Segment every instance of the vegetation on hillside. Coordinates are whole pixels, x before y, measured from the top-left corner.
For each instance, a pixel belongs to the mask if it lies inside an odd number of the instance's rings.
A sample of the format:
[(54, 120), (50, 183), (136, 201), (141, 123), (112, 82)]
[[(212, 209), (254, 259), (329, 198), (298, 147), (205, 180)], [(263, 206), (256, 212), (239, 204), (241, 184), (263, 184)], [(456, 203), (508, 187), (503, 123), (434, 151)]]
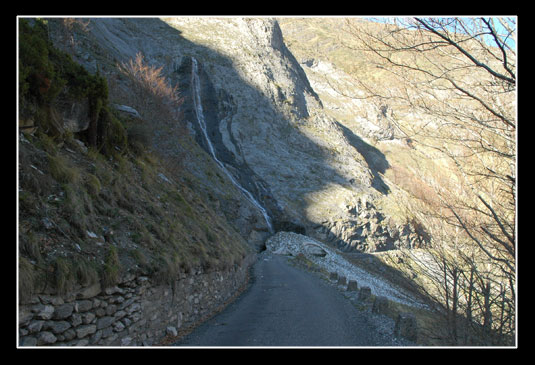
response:
[[(21, 128), (18, 146), (18, 204), (19, 292), (21, 300), (27, 300), (33, 293), (50, 292), (66, 293), (78, 288), (100, 283), (103, 287), (114, 285), (126, 271), (148, 275), (163, 283), (173, 282), (181, 272), (200, 269), (208, 270), (229, 268), (240, 262), (249, 250), (245, 242), (211, 206), (206, 196), (198, 191), (196, 179), (171, 161), (165, 160), (150, 150), (150, 128), (147, 121), (122, 114), (110, 107), (107, 79), (98, 74), (92, 75), (65, 53), (53, 47), (49, 39), (46, 21), (19, 19), (19, 119), (30, 128)], [(55, 101), (61, 97), (88, 103), (89, 129), (74, 133), (63, 127), (60, 116), (60, 107)], [(154, 90), (143, 90), (145, 99), (161, 97), (151, 94)], [(163, 84), (162, 76), (157, 73), (152, 76)], [(173, 89), (175, 101), (180, 100)], [(181, 122), (175, 119), (161, 122)]]

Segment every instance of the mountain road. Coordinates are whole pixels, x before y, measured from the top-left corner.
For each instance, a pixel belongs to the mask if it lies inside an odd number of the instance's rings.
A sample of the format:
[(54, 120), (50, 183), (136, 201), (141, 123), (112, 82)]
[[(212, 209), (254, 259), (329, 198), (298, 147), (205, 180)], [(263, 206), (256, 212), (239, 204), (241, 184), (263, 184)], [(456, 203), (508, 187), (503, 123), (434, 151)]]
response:
[(249, 287), (233, 302), (221, 312), (199, 326), (192, 332), (181, 339), (175, 346), (250, 346), (254, 347), (277, 346), (285, 347), (304, 346), (344, 346), (355, 347), (395, 346), (394, 339), (384, 331), (379, 331), (369, 312), (359, 310), (336, 287), (312, 273), (289, 264), (287, 257), (263, 252), (253, 267)]

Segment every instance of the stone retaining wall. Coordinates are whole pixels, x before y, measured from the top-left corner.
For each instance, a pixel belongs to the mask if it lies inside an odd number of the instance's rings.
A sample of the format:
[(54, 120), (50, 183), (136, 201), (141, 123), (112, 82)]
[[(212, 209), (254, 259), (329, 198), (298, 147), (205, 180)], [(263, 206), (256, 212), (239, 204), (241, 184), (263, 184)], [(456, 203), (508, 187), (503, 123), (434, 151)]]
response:
[(226, 271), (203, 272), (197, 271), (182, 275), (170, 285), (158, 285), (146, 276), (126, 275), (117, 286), (102, 289), (98, 283), (65, 295), (36, 294), (27, 303), (19, 304), (19, 346), (146, 346), (157, 345), (167, 335), (176, 335), (178, 331), (191, 325), (215, 311), (230, 298), (246, 283), (248, 270), (256, 257), (253, 255), (246, 258), (242, 264)]

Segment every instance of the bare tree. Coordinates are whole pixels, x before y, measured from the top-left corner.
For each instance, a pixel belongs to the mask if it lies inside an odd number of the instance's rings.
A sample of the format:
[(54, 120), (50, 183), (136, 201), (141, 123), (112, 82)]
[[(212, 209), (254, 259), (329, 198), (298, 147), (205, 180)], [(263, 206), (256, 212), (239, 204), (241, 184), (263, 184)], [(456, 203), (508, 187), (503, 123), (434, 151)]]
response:
[[(449, 160), (447, 174), (420, 171), (419, 181), (424, 182), (433, 193), (422, 194), (422, 188), (408, 192), (419, 202), (412, 205), (413, 210), (434, 234), (435, 252), (434, 267), (441, 267), (441, 277), (433, 271), (432, 278), (440, 284), (441, 300), (448, 314), (449, 334), (453, 342), (463, 342), (456, 328), (458, 314), (486, 334), (497, 333), (502, 339), (492, 338), (492, 342), (501, 342), (504, 336), (514, 336), (516, 284), (516, 18), (412, 18), (394, 19), (384, 24), (348, 21), (345, 26), (351, 41), (345, 41), (346, 47), (354, 49), (386, 77), (372, 79), (356, 76), (355, 83), (359, 90), (365, 91), (364, 97), (388, 101), (396, 110), (395, 125), (433, 157), (444, 156)], [(462, 245), (454, 245), (451, 241), (461, 241)]]

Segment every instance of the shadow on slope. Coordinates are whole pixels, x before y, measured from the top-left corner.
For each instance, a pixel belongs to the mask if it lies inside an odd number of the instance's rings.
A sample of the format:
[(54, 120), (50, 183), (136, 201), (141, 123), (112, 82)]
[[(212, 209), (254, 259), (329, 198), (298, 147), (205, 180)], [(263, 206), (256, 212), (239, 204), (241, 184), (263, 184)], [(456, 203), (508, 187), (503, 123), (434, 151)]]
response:
[[(231, 59), (215, 50), (186, 39), (181, 32), (160, 19), (154, 18), (136, 18), (116, 19), (91, 19), (93, 33), (99, 43), (99, 47), (106, 49), (110, 59), (126, 63), (140, 51), (153, 66), (163, 66), (164, 73), (174, 82), (178, 82), (184, 101), (182, 108), (185, 123), (189, 124), (196, 132), (196, 142), (208, 151), (195, 118), (191, 86), (191, 56), (195, 57), (199, 64), (203, 104), (208, 132), (212, 140), (218, 156), (233, 172), (240, 184), (252, 193), (256, 199), (264, 205), (272, 217), (276, 229), (289, 229), (303, 232), (303, 226), (309, 226), (311, 222), (301, 221), (293, 216), (289, 216), (276, 200), (273, 188), (253, 171), (277, 171), (277, 176), (269, 178), (279, 181), (279, 191), (287, 186), (298, 187), (293, 191), (298, 191), (292, 199), (300, 204), (301, 210), (306, 207), (305, 196), (309, 193), (325, 189), (334, 184), (350, 186), (352, 182), (329, 164), (329, 152), (297, 130), (265, 94), (242, 78)], [(267, 145), (273, 157), (257, 163), (264, 166), (249, 166), (246, 155), (242, 153), (240, 143), (235, 143), (236, 139), (246, 140), (249, 136), (237, 136), (231, 133), (232, 117), (236, 110), (238, 103), (235, 99), (246, 94), (263, 106), (262, 111), (274, 122), (261, 125), (269, 130), (257, 130), (255, 124), (246, 132), (271, 134), (273, 143)], [(218, 186), (225, 178), (224, 174), (219, 174), (217, 168), (210, 172), (197, 166), (195, 173), (203, 187), (198, 186), (221, 202), (221, 209), (234, 225), (239, 225), (243, 234), (259, 228), (260, 222), (256, 219), (245, 221), (240, 217), (239, 205), (250, 206), (243, 195), (238, 205), (235, 197), (241, 194), (236, 188), (231, 200)], [(348, 141), (363, 156), (374, 176), (372, 187), (386, 195), (390, 190), (380, 176), (390, 166), (380, 151), (369, 145), (344, 126), (340, 125)], [(170, 132), (155, 124), (154, 129), (160, 129), (155, 146), (174, 146), (178, 137), (176, 132)], [(212, 83), (210, 73), (213, 68), (225, 69), (226, 77), (234, 82), (225, 89), (218, 88)], [(221, 122), (226, 117), (228, 134), (236, 148), (231, 152), (223, 142), (223, 137), (220, 130)], [(296, 86), (295, 93), (309, 92), (306, 87)], [(290, 57), (287, 61), (291, 67), (299, 67)], [(305, 72), (293, 70), (295, 74), (303, 76)], [(204, 164), (200, 161), (193, 161), (193, 165)], [(168, 147), (166, 153), (173, 153)], [(239, 94), (233, 89), (240, 89)], [(301, 214), (303, 221), (306, 214)], [(285, 134), (290, 130), (290, 136)], [(319, 169), (319, 174), (313, 175)], [(269, 165), (269, 169), (262, 168)]]
[(386, 183), (383, 180), (379, 174), (384, 174), (386, 170), (390, 167), (385, 155), (378, 149), (365, 142), (364, 140), (355, 134), (351, 130), (337, 121), (338, 126), (342, 129), (344, 135), (350, 143), (364, 158), (374, 177), (372, 185), (376, 190), (385, 195), (389, 193), (390, 189)]

